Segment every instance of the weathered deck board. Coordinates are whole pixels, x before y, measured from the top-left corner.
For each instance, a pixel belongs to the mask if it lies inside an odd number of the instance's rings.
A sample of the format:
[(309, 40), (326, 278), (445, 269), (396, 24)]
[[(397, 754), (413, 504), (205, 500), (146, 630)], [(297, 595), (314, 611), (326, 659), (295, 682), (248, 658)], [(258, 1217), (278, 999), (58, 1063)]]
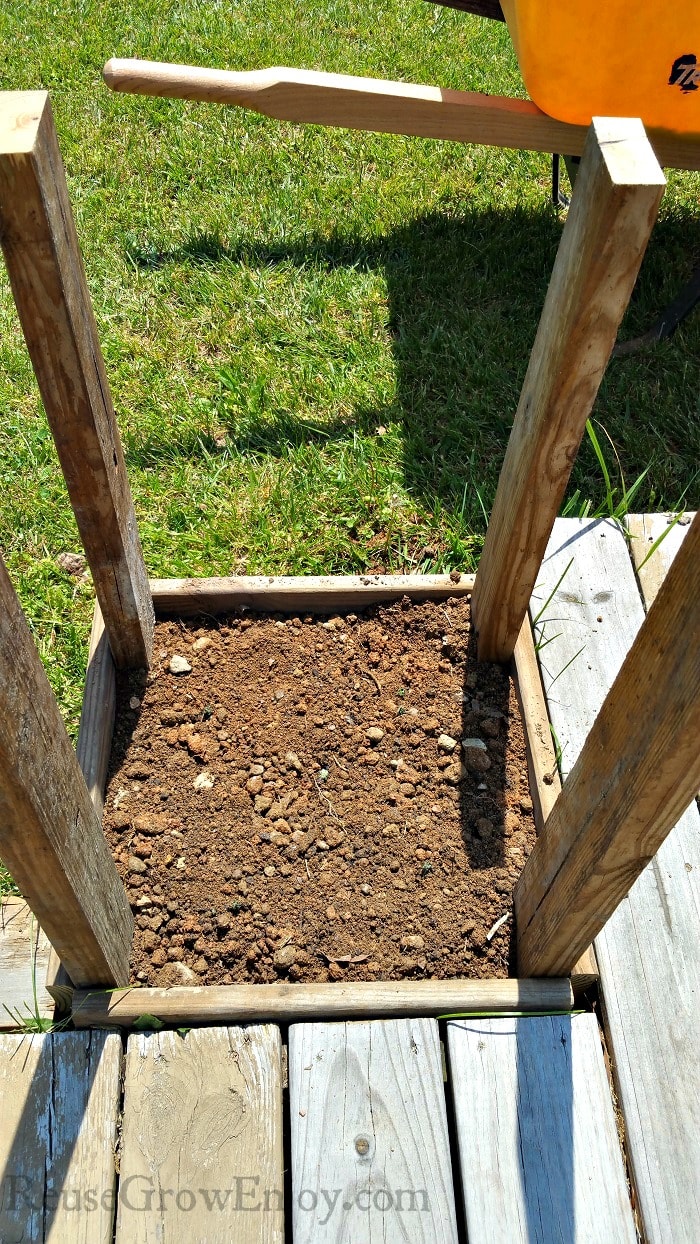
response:
[(56, 1034), (0, 1036), (0, 1239), (5, 1244), (26, 1241), (35, 1244), (109, 1244), (112, 1239), (116, 1182), (115, 1157), (120, 1088), (121, 1041), (118, 1035), (101, 1033), (64, 1033)]
[[(628, 515), (626, 523), (630, 538), (630, 547), (646, 608), (651, 605), (668, 570), (687, 532), (694, 514), (687, 513), (674, 523), (674, 516), (663, 514), (641, 515)], [(655, 542), (663, 536), (662, 541), (654, 551), (648, 556)]]
[(248, 1028), (215, 1028), (192, 1030), (185, 1035), (170, 1031), (132, 1035), (127, 1048), (124, 1115), (116, 1244), (219, 1244), (280, 1244), (284, 1237), (283, 1196), (281, 1040), (276, 1026)]
[[(625, 1118), (629, 1153), (646, 1235), (651, 1244), (689, 1244), (700, 1236), (700, 1065), (696, 1055), (700, 965), (700, 817), (693, 803), (595, 941), (619, 1094)], [(625, 538), (613, 523), (557, 520), (531, 604), (536, 615), (572, 557), (573, 561), (544, 615), (545, 637), (558, 635), (540, 654), (551, 719), (561, 744), (563, 773), (570, 771), (603, 700), (645, 615)]]
[(300, 1024), (290, 1027), (289, 1056), (294, 1244), (320, 1244), (334, 1242), (380, 1244), (456, 1244), (457, 1234), (438, 1028), (435, 1020)]
[[(44, 983), (51, 947), (23, 898), (9, 897), (0, 902), (0, 1031), (18, 1028), (16, 1016), (25, 1019), (38, 1013), (41, 1018), (52, 1018), (54, 1009), (53, 1000), (46, 990)], [(36, 984), (36, 1005), (34, 997), (34, 984)]]
[(448, 1026), (449, 1068), (453, 1088), (468, 1244), (547, 1244), (558, 1240), (570, 1244), (634, 1244), (636, 1235), (596, 1018), (591, 1013), (577, 1016), (449, 1021)]

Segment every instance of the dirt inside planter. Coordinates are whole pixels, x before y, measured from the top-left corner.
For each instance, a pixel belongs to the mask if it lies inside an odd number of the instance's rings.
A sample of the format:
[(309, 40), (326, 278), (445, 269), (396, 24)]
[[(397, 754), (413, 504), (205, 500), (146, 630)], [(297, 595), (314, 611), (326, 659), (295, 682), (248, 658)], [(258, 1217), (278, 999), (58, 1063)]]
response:
[(158, 622), (152, 672), (122, 676), (103, 825), (136, 917), (132, 978), (152, 985), (507, 976), (512, 969), (512, 889), (535, 839), (523, 731), (511, 678), (501, 667), (477, 663), (468, 600), (463, 596), (439, 603), (400, 601), (337, 617), (262, 615), (246, 609), (225, 617)]

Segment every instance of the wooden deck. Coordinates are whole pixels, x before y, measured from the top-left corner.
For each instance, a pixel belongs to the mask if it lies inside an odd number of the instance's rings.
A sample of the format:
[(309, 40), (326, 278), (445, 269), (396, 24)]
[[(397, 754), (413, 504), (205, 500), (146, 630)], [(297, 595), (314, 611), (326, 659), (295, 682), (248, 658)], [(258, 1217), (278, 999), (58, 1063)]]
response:
[[(453, 1244), (609, 1241), (694, 1241), (700, 1237), (700, 1076), (695, 1051), (700, 975), (700, 817), (694, 803), (596, 940), (607, 1053), (596, 1013), (453, 1019), (306, 1020), (208, 1027), (122, 1034), (91, 1031), (0, 1035), (0, 1242), (20, 1241), (212, 1244), (225, 1241)], [(631, 546), (614, 523), (558, 519), (532, 601), (533, 616), (555, 590), (536, 628), (552, 641), (540, 650), (544, 690), (567, 774), (687, 527), (678, 522), (638, 575), (634, 571), (668, 522), (658, 515), (630, 520)], [(34, 1012), (33, 927), (20, 900), (9, 900), (0, 932), (0, 1003), (24, 1013)], [(39, 1014), (48, 1015), (49, 1001), (39, 988)], [(49, 949), (42, 936), (38, 952), (43, 966)]]

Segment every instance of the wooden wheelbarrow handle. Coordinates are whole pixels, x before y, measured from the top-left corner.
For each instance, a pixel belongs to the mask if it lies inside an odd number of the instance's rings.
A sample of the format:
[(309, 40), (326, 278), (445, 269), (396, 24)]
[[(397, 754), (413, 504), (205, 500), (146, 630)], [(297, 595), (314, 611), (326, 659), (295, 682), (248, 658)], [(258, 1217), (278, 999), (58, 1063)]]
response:
[[(547, 152), (581, 155), (587, 127), (571, 125), (546, 116), (532, 101), (383, 80), (278, 67), (244, 73), (131, 59), (111, 59), (104, 67), (104, 80), (111, 89), (122, 92), (242, 106), (280, 120)], [(660, 164), (679, 168), (700, 169), (700, 144), (671, 134), (649, 134)]]

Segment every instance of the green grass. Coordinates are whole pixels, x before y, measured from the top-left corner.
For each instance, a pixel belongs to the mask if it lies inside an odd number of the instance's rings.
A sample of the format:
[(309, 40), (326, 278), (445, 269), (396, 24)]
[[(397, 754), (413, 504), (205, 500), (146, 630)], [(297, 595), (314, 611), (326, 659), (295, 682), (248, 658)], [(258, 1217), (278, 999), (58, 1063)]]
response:
[[(47, 87), (51, 96), (149, 567), (153, 574), (473, 568), (563, 223), (548, 201), (550, 168), (547, 156), (282, 124), (235, 109), (112, 95), (101, 83), (101, 65), (114, 54), (242, 69), (285, 64), (523, 95), (524, 91), (504, 27), (414, 0), (367, 3), (327, 0), (303, 6), (265, 0), (115, 3), (62, 0), (50, 5), (17, 0), (0, 14), (0, 84), (7, 89)], [(0, 542), (72, 735), (76, 732), (91, 602), (89, 588), (78, 588), (54, 564), (57, 553), (80, 547), (4, 274), (0, 276)], [(648, 468), (634, 503), (638, 509), (675, 507), (699, 463), (700, 315), (671, 340), (643, 355), (612, 362), (594, 414), (613, 440), (628, 483)], [(698, 262), (697, 175), (673, 173), (623, 335), (642, 332)], [(574, 472), (570, 493), (603, 505), (607, 490), (592, 443), (586, 440)], [(696, 482), (683, 503), (697, 505)]]

